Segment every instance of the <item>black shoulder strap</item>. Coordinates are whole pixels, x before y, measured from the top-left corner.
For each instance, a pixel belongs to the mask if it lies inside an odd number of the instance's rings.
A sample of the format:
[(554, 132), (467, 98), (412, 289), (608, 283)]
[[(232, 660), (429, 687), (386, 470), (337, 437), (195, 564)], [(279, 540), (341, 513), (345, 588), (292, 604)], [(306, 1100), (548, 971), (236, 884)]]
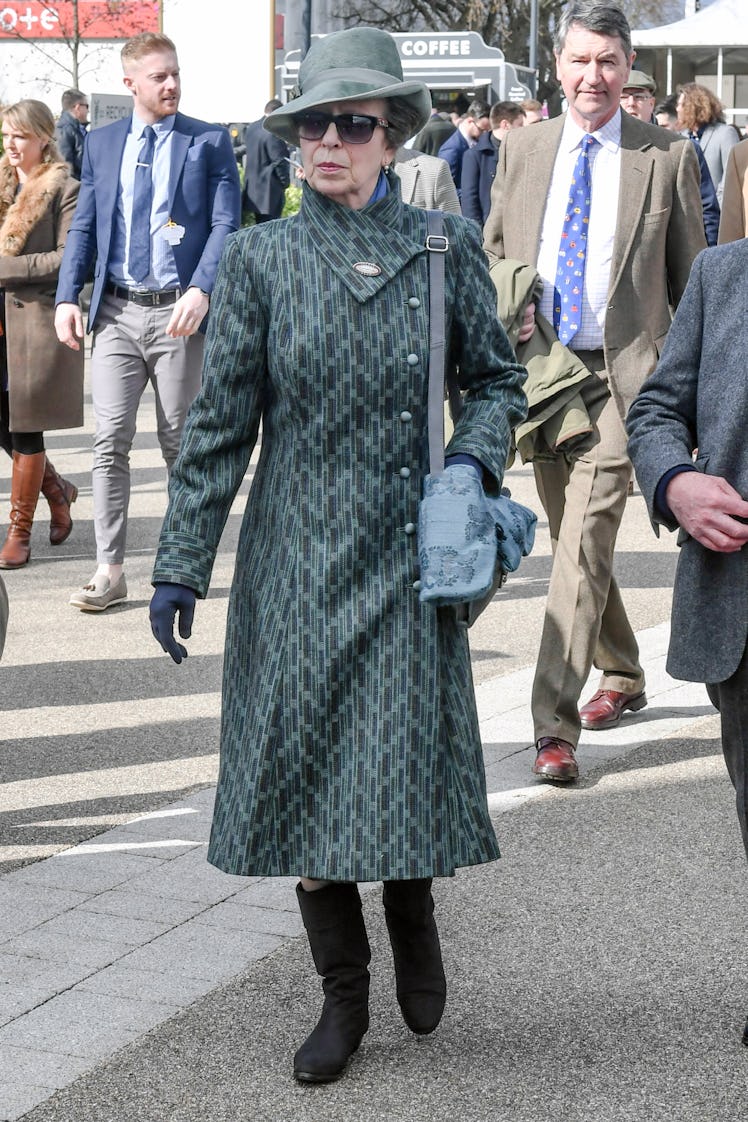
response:
[(450, 247), (449, 239), (443, 234), (443, 216), (441, 211), (427, 210), (428, 232), (426, 247), (429, 252), (429, 288), (430, 350), (428, 412), (429, 453), (430, 473), (438, 473), (444, 470), (444, 409), (445, 391), (448, 398), (452, 420), (456, 421), (462, 409), (462, 402), (455, 367), (449, 363), (445, 333), (445, 256)]
[(428, 409), (429, 469), (431, 474), (438, 474), (444, 470), (444, 411), (445, 379), (445, 255), (449, 248), (449, 241), (443, 233), (443, 216), (439, 210), (427, 210), (428, 230), (426, 247), (429, 252), (429, 309), (430, 341)]

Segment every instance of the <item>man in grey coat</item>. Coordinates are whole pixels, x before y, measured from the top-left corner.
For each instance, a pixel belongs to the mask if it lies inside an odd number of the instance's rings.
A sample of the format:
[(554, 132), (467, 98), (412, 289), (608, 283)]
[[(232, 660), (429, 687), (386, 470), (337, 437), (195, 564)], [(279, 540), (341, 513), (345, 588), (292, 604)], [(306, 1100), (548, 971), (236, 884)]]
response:
[[(680, 529), (680, 552), (673, 594), (672, 625), (667, 670), (675, 678), (705, 682), (710, 698), (720, 713), (723, 754), (736, 792), (737, 813), (747, 855), (748, 849), (748, 689), (748, 533), (748, 448), (745, 437), (745, 419), (748, 412), (748, 384), (745, 377), (745, 289), (735, 279), (748, 277), (748, 242), (744, 240), (705, 251), (697, 258), (657, 368), (644, 385), (628, 414), (629, 452), (655, 528)], [(748, 1022), (742, 1040), (748, 1046)]]

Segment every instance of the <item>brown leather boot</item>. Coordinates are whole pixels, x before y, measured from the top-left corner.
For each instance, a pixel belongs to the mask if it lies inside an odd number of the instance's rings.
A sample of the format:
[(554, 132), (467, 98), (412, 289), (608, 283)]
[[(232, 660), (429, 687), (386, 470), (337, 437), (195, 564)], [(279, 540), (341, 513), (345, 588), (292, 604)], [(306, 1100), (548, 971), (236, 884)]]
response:
[(77, 499), (78, 489), (74, 484), (60, 476), (47, 458), (45, 467), (41, 490), (50, 507), (50, 523), (49, 540), (53, 546), (61, 544), (65, 541), (72, 531), (73, 525), (70, 509), (71, 504)]
[(11, 487), (11, 502), (10, 523), (5, 542), (0, 555), (0, 569), (14, 569), (24, 566), (30, 559), (30, 538), (34, 514), (41, 488), (45, 467), (46, 455), (43, 451), (32, 455), (25, 455), (14, 451)]

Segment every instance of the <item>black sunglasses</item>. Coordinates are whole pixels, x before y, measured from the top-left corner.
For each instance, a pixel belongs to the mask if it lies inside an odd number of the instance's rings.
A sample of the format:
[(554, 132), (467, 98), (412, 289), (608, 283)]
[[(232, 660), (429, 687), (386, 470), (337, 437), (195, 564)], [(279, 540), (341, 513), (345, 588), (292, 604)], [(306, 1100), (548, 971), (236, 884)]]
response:
[(377, 126), (388, 127), (389, 123), (386, 119), (362, 114), (340, 114), (336, 115), (320, 112), (309, 112), (293, 117), (301, 139), (316, 141), (323, 138), (331, 123), (334, 123), (341, 141), (350, 144), (364, 144), (370, 141)]

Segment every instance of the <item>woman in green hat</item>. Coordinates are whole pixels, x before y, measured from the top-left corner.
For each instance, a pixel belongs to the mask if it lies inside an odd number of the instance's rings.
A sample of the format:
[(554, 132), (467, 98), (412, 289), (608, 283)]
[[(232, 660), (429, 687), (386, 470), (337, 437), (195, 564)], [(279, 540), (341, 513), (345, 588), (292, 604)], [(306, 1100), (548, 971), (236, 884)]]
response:
[[(303, 1082), (337, 1079), (367, 1030), (370, 951), (356, 882), (383, 881), (385, 915), (394, 957), (398, 1001), (408, 1027), (422, 1035), (437, 1027), (447, 993), (431, 892), (432, 878), (499, 856), (486, 802), (485, 779), (466, 633), (453, 610), (420, 603), (416, 525), (424, 475), (428, 472), (427, 397), (429, 355), (427, 215), (400, 201), (397, 177), (388, 169), (398, 146), (424, 124), (430, 113), (429, 91), (419, 82), (405, 82), (394, 40), (383, 31), (358, 27), (317, 40), (299, 67), (299, 96), (269, 115), (264, 126), (301, 150), (305, 180), (300, 215), (238, 232), (227, 240), (213, 297), (201, 393), (193, 406), (175, 468), (155, 568), (151, 619), (155, 636), (178, 663), (187, 652), (172, 634), (177, 615), (181, 638), (189, 638), (195, 599), (205, 597), (222, 530), (262, 427), (262, 445), (240, 535), (228, 615), (224, 668), (221, 759), (208, 860), (232, 875), (299, 876), (298, 902), (325, 997), (320, 1021), (294, 1057), (294, 1075)], [(474, 223), (446, 214), (446, 329), (466, 402), (447, 453), (474, 465), (494, 489), (501, 484), (513, 427), (525, 417), (524, 378), (495, 314), (495, 297)]]

